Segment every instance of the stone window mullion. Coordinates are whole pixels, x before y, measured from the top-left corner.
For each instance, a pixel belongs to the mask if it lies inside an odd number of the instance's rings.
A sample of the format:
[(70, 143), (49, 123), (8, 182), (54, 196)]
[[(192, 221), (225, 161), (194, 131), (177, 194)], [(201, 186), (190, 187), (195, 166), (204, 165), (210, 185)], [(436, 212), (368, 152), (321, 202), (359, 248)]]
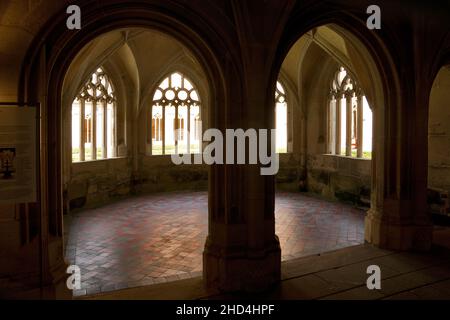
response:
[(191, 105), (187, 105), (189, 106), (186, 106), (187, 110), (187, 147), (187, 153), (190, 154), (191, 152), (191, 144), (190, 146), (191, 140), (191, 132), (190, 134), (191, 126)]
[(350, 92), (346, 92), (345, 96), (346, 98), (346, 156), (351, 157), (352, 155), (352, 102), (353, 92), (348, 91)]
[(86, 131), (85, 110), (85, 101), (82, 97), (80, 100), (80, 145), (79, 149), (80, 155), (80, 161), (85, 161), (85, 151)]
[(103, 145), (103, 158), (106, 159), (108, 158), (108, 130), (107, 111), (107, 101), (103, 101)]
[(363, 158), (363, 137), (364, 139), (363, 132), (363, 121), (364, 117), (363, 110), (364, 96), (360, 93), (357, 98), (357, 145), (358, 143), (357, 156), (359, 158)]
[(342, 95), (338, 95), (338, 99), (336, 105), (336, 120), (335, 137), (336, 135), (335, 144), (335, 154), (340, 156), (341, 152), (341, 117), (342, 99)]
[(92, 160), (97, 160), (97, 101), (93, 99), (92, 104), (92, 151)]

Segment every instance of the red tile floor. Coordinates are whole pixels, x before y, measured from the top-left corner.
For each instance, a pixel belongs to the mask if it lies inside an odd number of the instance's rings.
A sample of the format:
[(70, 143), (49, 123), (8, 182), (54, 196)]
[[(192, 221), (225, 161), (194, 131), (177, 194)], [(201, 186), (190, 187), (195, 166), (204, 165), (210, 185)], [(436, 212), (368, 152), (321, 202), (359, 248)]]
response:
[[(202, 267), (202, 252), (207, 233), (207, 193), (201, 192), (192, 193), (182, 192), (134, 197), (96, 209), (86, 210), (72, 215), (66, 222), (68, 226), (66, 253), (67, 263), (79, 266), (81, 270), (82, 289), (74, 292), (75, 296), (83, 295), (182, 279), (201, 275)], [(283, 260), (320, 253), (363, 243), (364, 222), (364, 211), (348, 205), (327, 201), (299, 193), (278, 193), (276, 200), (276, 232), (280, 239)]]

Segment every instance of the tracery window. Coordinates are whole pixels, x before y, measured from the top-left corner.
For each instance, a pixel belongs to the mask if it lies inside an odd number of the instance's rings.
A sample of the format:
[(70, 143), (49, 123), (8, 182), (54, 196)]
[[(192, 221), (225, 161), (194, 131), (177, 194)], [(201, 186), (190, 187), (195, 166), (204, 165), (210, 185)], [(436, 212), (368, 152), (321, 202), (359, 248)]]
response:
[(151, 133), (152, 155), (183, 154), (192, 154), (201, 152), (202, 129), (201, 126), (201, 102), (200, 97), (192, 82), (186, 78), (183, 74), (176, 72), (163, 80), (155, 91), (153, 101), (150, 125), (151, 123)]
[(116, 99), (113, 86), (109, 78), (100, 66), (91, 76), (72, 103), (72, 162), (78, 162), (89, 161), (112, 158), (116, 156)]
[(335, 75), (332, 82), (331, 89), (328, 112), (329, 125), (328, 126), (328, 152), (331, 154), (353, 157), (371, 159), (372, 153), (372, 111), (362, 90), (357, 83), (347, 71), (341, 66)]
[(287, 116), (288, 113), (287, 106), (286, 92), (282, 84), (278, 80), (277, 83), (275, 94), (276, 107), (275, 111), (277, 135), (276, 136), (276, 149), (277, 153), (287, 153), (288, 149), (287, 144), (288, 141)]

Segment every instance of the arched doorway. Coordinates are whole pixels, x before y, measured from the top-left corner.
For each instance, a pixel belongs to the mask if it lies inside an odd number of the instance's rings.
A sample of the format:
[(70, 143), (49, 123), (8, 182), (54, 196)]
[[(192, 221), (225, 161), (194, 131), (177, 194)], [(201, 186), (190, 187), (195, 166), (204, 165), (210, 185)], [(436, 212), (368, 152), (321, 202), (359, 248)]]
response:
[(78, 295), (112, 291), (116, 289), (148, 285), (200, 276), (202, 271), (202, 252), (207, 233), (207, 214), (208, 166), (173, 166), (171, 154), (198, 154), (202, 152), (202, 127), (208, 128), (209, 88), (204, 72), (187, 48), (167, 35), (144, 29), (127, 28), (109, 32), (89, 42), (73, 60), (66, 75), (62, 92), (63, 124), (63, 183), (65, 248), (67, 264), (78, 266), (82, 277), (81, 286), (74, 294)]
[[(223, 102), (224, 88), (221, 71), (213, 52), (219, 49), (207, 45), (205, 39), (200, 37), (193, 29), (199, 29), (194, 21), (188, 26), (165, 15), (159, 9), (140, 4), (131, 5), (121, 9), (106, 3), (102, 8), (89, 6), (82, 9), (85, 14), (84, 26), (80, 32), (74, 33), (64, 27), (65, 21), (61, 19), (54, 20), (37, 39), (48, 39), (44, 45), (37, 40), (27, 56), (31, 66), (25, 70), (22, 77), (21, 94), (23, 100), (41, 102), (41, 117), (40, 130), (41, 134), (40, 177), (41, 249), (41, 287), (44, 288), (60, 281), (59, 288), (61, 292), (66, 290), (64, 280), (67, 266), (64, 262), (63, 247), (63, 218), (64, 204), (63, 181), (64, 173), (63, 156), (64, 152), (63, 135), (63, 121), (64, 80), (70, 67), (76, 56), (90, 41), (113, 30), (122, 30), (128, 28), (142, 28), (160, 31), (169, 35), (187, 47), (198, 60), (199, 64), (205, 73), (205, 80), (208, 85), (208, 99), (213, 107), (208, 112), (208, 116), (216, 127), (221, 127), (214, 122), (219, 114), (226, 112)], [(215, 169), (211, 167), (210, 171), (208, 203), (214, 202), (220, 194), (214, 181)], [(62, 50), (53, 50), (46, 54), (45, 46), (58, 47)], [(138, 136), (138, 132), (132, 130), (131, 135)], [(139, 118), (146, 122), (145, 111), (143, 116)], [(134, 145), (132, 152), (136, 152), (138, 146)], [(213, 39), (215, 34), (209, 34)]]
[[(293, 83), (291, 91), (296, 95), (297, 110), (293, 109), (293, 153), (287, 156), (284, 165), (282, 157), (280, 168), (296, 165), (297, 171), (291, 182), (296, 191), (312, 191), (326, 198), (339, 199), (365, 207), (366, 215), (362, 211), (353, 223), (352, 231), (343, 232), (349, 241), (339, 241), (339, 234), (329, 242), (329, 233), (325, 223), (321, 223), (324, 228), (320, 230), (320, 218), (315, 223), (317, 234), (324, 233), (325, 239), (310, 253), (317, 253), (340, 247), (331, 245), (341, 242), (342, 247), (367, 242), (387, 247), (392, 245), (389, 235), (381, 228), (386, 212), (385, 198), (395, 184), (385, 173), (390, 157), (397, 156), (386, 146), (387, 114), (395, 114), (399, 111), (390, 108), (396, 104), (397, 81), (388, 83), (384, 76), (387, 69), (395, 76), (389, 54), (381, 49), (368, 44), (368, 40), (375, 43), (379, 40), (364, 32), (356, 31), (359, 22), (337, 14), (328, 25), (328, 18), (320, 18), (310, 25), (311, 29), (306, 31), (307, 26), (298, 27), (293, 22), (288, 24), (288, 30), (284, 39), (286, 44), (279, 52), (278, 60), (280, 73), (272, 76), (277, 77), (289, 77)], [(330, 113), (333, 90), (332, 83), (339, 69), (352, 76), (338, 80), (357, 81), (357, 93), (347, 90), (351, 96), (346, 97), (346, 115), (343, 120), (350, 124), (339, 130), (339, 147), (343, 150), (337, 150), (337, 114)], [(299, 245), (298, 250), (309, 238), (296, 240)], [(370, 111), (370, 117), (366, 118), (358, 110)], [(364, 134), (369, 137), (372, 130), (371, 141), (364, 141)], [(297, 21), (303, 17), (301, 13), (297, 13)], [(361, 125), (371, 120), (371, 124)], [(361, 145), (356, 144), (359, 137)], [(342, 173), (343, 181), (338, 177)], [(309, 95), (309, 100), (304, 98)]]

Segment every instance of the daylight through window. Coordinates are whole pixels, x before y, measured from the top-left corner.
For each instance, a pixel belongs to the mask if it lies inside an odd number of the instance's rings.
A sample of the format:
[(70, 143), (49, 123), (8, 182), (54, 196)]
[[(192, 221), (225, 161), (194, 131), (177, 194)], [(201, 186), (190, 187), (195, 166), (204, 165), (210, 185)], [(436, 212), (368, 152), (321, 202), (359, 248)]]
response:
[(116, 157), (116, 100), (112, 83), (102, 68), (98, 68), (91, 76), (87, 83), (83, 87), (72, 104), (72, 162), (79, 162), (106, 159)]

